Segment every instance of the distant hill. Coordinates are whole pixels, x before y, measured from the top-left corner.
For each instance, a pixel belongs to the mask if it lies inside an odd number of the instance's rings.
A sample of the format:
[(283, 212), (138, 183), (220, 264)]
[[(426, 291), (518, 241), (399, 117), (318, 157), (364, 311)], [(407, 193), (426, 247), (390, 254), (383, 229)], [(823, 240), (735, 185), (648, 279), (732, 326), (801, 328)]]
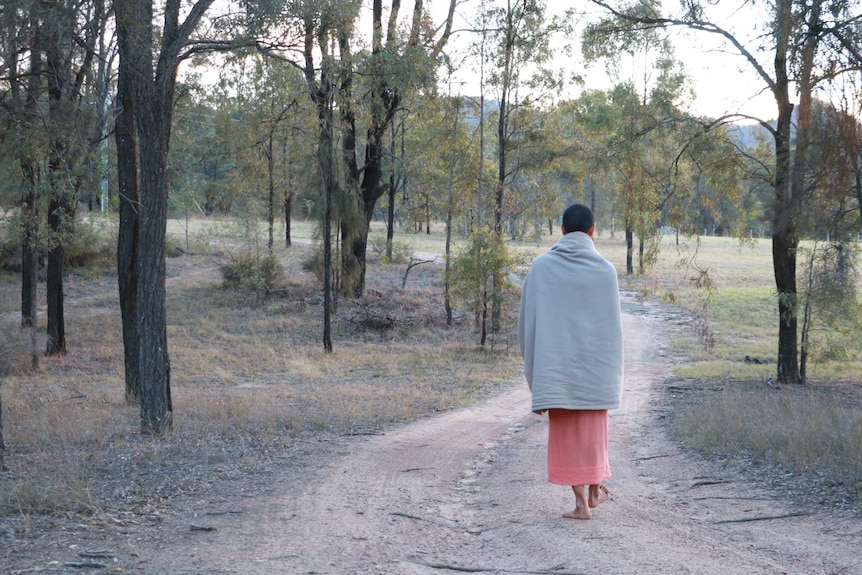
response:
[(728, 126), (728, 132), (735, 140), (741, 149), (756, 147), (764, 138), (771, 146), (773, 139), (771, 135), (762, 125), (755, 123), (742, 123), (738, 124), (733, 124)]

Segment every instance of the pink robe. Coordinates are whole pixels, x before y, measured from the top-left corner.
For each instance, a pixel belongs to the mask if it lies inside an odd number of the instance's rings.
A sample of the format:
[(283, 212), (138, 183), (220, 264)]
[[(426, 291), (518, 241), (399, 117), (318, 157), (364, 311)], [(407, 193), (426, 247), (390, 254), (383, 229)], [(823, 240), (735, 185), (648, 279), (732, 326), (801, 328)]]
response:
[(608, 458), (608, 410), (581, 410), (549, 409), (548, 461), (548, 481), (554, 484), (574, 486), (599, 484), (611, 476)]

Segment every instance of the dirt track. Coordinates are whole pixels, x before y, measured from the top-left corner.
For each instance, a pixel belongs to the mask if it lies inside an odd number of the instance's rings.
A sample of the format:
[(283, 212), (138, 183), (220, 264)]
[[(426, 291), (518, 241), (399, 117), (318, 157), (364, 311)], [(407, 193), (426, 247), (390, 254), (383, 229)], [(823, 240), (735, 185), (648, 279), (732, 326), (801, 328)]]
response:
[[(862, 525), (857, 521), (799, 509), (738, 477), (722, 475), (683, 456), (665, 437), (658, 420), (664, 395), (658, 389), (668, 368), (660, 321), (648, 315), (624, 314), (627, 373), (624, 406), (611, 416), (612, 500), (596, 510), (592, 522), (563, 519), (560, 513), (574, 506), (572, 492), (545, 482), (545, 419), (529, 413), (529, 394), (522, 382), (481, 405), (410, 425), (379, 435), (309, 446), (305, 454), (285, 461), (283, 474), (249, 483), (249, 489), (233, 498), (200, 501), (161, 524), (162, 537), (139, 541), (134, 552), (139, 561), (126, 570), (135, 573), (345, 574), (360, 573), (419, 574), (467, 572), (625, 574), (675, 573), (718, 574), (862, 574)], [(215, 530), (189, 530), (192, 523)]]

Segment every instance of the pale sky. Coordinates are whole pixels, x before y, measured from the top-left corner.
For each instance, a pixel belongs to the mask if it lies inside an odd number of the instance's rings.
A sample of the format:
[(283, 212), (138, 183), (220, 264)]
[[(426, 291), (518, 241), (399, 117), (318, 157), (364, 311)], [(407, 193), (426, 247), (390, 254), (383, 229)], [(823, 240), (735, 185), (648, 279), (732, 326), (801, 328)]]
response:
[[(692, 78), (697, 95), (691, 106), (691, 112), (700, 115), (716, 117), (728, 113), (742, 113), (766, 120), (776, 117), (776, 105), (771, 93), (763, 88), (767, 86), (756, 74), (749, 63), (739, 56), (722, 50), (715, 34), (689, 33), (672, 36), (678, 48), (676, 56), (684, 65), (687, 73)], [(712, 15), (716, 22), (733, 31), (737, 37), (751, 39), (758, 33), (756, 22), (762, 20), (749, 13), (743, 14), (740, 7), (747, 4), (741, 0), (732, 7), (734, 11), (729, 13), (728, 2), (723, 3), (724, 14)], [(587, 74), (588, 88), (610, 89), (614, 82), (607, 74), (603, 64), (597, 63), (590, 68)], [(459, 75), (464, 85), (464, 93), (478, 94), (478, 74), (474, 65), (466, 64)], [(462, 17), (456, 17), (455, 29), (470, 27), (466, 18), (473, 18), (481, 0), (468, 0), (459, 7)], [(579, 33), (573, 47), (573, 57), (569, 60), (561, 60), (559, 65), (581, 73), (585, 72), (580, 56)], [(429, 0), (430, 10), (442, 21), (449, 4), (448, 0)], [(451, 40), (450, 50), (465, 46), (470, 43), (469, 34), (459, 34)], [(587, 0), (564, 2), (549, 0), (548, 3), (556, 9), (568, 4), (583, 7)], [(488, 5), (503, 0), (485, 0)], [(577, 97), (578, 91), (573, 89), (571, 97)], [(765, 68), (772, 71), (767, 61)]]

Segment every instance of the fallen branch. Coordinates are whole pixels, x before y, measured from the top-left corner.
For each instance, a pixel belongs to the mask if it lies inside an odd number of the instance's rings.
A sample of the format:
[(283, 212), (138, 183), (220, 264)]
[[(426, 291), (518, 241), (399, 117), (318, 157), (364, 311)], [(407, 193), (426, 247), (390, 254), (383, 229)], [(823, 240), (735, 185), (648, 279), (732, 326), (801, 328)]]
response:
[(510, 573), (522, 575), (584, 575), (583, 573), (577, 572), (571, 572), (556, 570), (542, 570), (538, 571), (528, 570), (510, 570), (493, 567), (465, 566), (441, 563), (430, 563), (411, 561), (412, 563), (434, 569), (446, 570), (471, 573), (491, 572), (496, 573)]
[(434, 263), (437, 259), (431, 260), (419, 260), (411, 257), (410, 259), (402, 280), (402, 290), (406, 287), (407, 278), (409, 273), (412, 268), (422, 264), (430, 263)]
[(672, 457), (672, 455), (670, 454), (663, 454), (659, 455), (656, 455), (637, 458), (636, 457), (636, 461), (646, 461), (654, 459)]
[(388, 514), (392, 516), (403, 517), (409, 519), (415, 520), (450, 529), (455, 530), (461, 532), (468, 532), (461, 528), (446, 524), (442, 522), (417, 516), (412, 515), (402, 512), (395, 511)]
[(116, 555), (108, 551), (82, 551), (77, 554), (79, 557), (89, 559), (113, 559)]
[(720, 524), (739, 523), (761, 521), (780, 519), (791, 518), (801, 516), (810, 515), (810, 513), (802, 512), (796, 512), (787, 514), (771, 516), (761, 516), (738, 519), (732, 519), (715, 521), (714, 524)]
[(765, 497), (743, 496), (703, 496), (701, 497), (696, 497), (692, 498), (692, 501), (699, 501), (711, 499), (720, 500), (735, 500), (758, 501), (776, 501), (781, 500), (781, 498), (775, 497)]
[(730, 483), (730, 481), (722, 480), (708, 480), (706, 481), (702, 481), (696, 482), (689, 487), (689, 489), (693, 489), (698, 487), (723, 484)]

